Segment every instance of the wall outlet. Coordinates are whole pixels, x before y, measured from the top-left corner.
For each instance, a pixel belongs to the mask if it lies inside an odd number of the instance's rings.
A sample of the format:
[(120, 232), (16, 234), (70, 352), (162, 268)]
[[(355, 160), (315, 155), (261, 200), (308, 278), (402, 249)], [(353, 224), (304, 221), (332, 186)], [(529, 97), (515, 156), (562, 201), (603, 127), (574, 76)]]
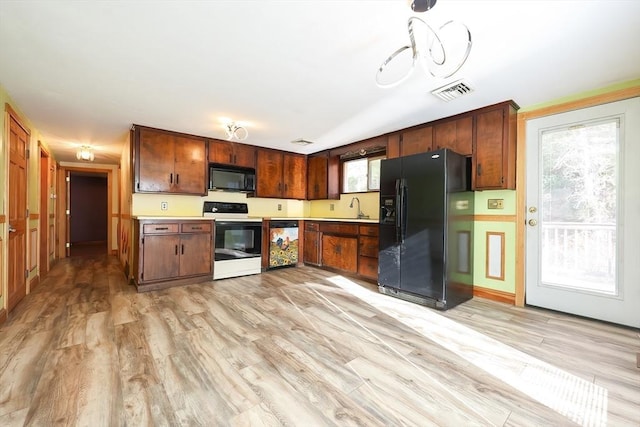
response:
[(160, 207), (162, 211), (164, 211), (168, 210), (168, 202), (161, 202), (161, 206)]
[(504, 209), (504, 199), (488, 199), (488, 209)]
[(282, 204), (278, 203), (277, 206), (277, 210), (280, 211), (282, 210)]
[(333, 203), (331, 203), (329, 209), (330, 211), (334, 211), (335, 209), (335, 204)]

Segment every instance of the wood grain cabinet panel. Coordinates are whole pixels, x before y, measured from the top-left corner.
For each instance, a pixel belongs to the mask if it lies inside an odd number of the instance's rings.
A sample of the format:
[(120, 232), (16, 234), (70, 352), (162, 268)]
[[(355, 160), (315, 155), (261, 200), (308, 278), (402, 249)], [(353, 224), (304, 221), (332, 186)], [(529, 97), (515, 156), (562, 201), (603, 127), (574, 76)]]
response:
[(308, 159), (307, 169), (308, 167), (307, 178), (308, 178), (307, 198), (311, 200), (328, 199), (328, 193), (327, 181), (328, 173), (328, 157), (324, 156), (311, 156)]
[(134, 192), (165, 193), (200, 195), (207, 195), (207, 171), (206, 142), (204, 138), (197, 137), (151, 128), (136, 125), (134, 133)]
[(352, 273), (357, 273), (357, 269), (358, 257), (357, 253), (358, 247), (358, 241), (357, 237), (350, 237), (322, 234), (322, 266), (329, 267)]
[(377, 280), (378, 274), (378, 256), (379, 248), (378, 239), (379, 229), (378, 225), (360, 224), (359, 229), (358, 267), (358, 274), (363, 277), (368, 279)]
[(473, 117), (469, 116), (458, 119), (447, 121), (434, 125), (433, 140), (433, 149), (436, 150), (448, 148), (462, 155), (468, 156), (472, 155)]
[(473, 141), (472, 184), (473, 190), (504, 189), (515, 189), (516, 145), (516, 105), (510, 101), (480, 110), (475, 114), (475, 121)]
[(198, 221), (137, 220), (135, 220), (134, 225), (134, 237), (137, 242), (137, 246), (134, 250), (134, 280), (139, 292), (206, 280), (211, 280), (213, 275), (213, 221)]
[(282, 193), (282, 197), (288, 199), (297, 199), (301, 200), (306, 199), (307, 183), (307, 165), (305, 156), (296, 154), (289, 154), (285, 153), (283, 156), (283, 178), (284, 188)]
[(318, 223), (305, 222), (304, 233), (304, 239), (303, 260), (305, 264), (309, 264), (319, 266), (321, 265), (321, 250), (320, 246), (321, 242)]
[(281, 151), (264, 149), (258, 149), (257, 154), (256, 177), (256, 197), (276, 198), (305, 199), (307, 187), (306, 174), (307, 169), (305, 156), (300, 154), (286, 153)]
[(209, 139), (209, 163), (213, 163), (231, 165), (250, 168), (255, 168), (256, 162), (256, 151), (255, 147), (250, 145), (214, 139)]
[(400, 152), (401, 156), (406, 156), (419, 153), (427, 152), (432, 150), (433, 134), (433, 130), (432, 126), (426, 126), (421, 128), (409, 130), (402, 133), (401, 136)]

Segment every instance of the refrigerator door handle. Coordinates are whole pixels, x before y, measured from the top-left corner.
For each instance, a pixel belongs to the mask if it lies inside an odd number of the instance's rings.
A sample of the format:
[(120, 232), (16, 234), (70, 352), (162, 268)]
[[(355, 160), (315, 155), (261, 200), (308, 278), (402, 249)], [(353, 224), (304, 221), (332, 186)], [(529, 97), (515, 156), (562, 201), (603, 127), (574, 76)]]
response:
[(406, 180), (402, 179), (400, 183), (400, 211), (398, 216), (400, 217), (400, 235), (401, 241), (403, 244), (406, 237), (407, 218), (406, 215), (407, 211), (406, 206), (408, 195), (408, 188), (406, 184)]
[(396, 244), (400, 243), (402, 239), (401, 228), (402, 220), (401, 216), (402, 210), (402, 179), (396, 179), (395, 198), (395, 224)]

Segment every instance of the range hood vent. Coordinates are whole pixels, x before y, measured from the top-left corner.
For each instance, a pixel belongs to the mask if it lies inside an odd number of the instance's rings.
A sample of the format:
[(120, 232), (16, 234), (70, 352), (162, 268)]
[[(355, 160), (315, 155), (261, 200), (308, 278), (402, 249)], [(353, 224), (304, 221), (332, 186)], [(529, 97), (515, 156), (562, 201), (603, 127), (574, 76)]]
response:
[(431, 93), (435, 96), (447, 102), (460, 97), (473, 91), (470, 85), (462, 80), (458, 80), (451, 83), (441, 87), (433, 90)]

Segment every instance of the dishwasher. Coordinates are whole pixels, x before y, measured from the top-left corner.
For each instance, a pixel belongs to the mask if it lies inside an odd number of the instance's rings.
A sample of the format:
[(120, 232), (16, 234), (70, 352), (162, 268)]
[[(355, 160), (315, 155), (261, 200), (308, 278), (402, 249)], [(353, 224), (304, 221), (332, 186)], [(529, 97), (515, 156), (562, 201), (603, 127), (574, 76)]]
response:
[(269, 262), (268, 269), (272, 269), (291, 266), (297, 265), (299, 252), (298, 241), (298, 220), (278, 220), (269, 222)]

